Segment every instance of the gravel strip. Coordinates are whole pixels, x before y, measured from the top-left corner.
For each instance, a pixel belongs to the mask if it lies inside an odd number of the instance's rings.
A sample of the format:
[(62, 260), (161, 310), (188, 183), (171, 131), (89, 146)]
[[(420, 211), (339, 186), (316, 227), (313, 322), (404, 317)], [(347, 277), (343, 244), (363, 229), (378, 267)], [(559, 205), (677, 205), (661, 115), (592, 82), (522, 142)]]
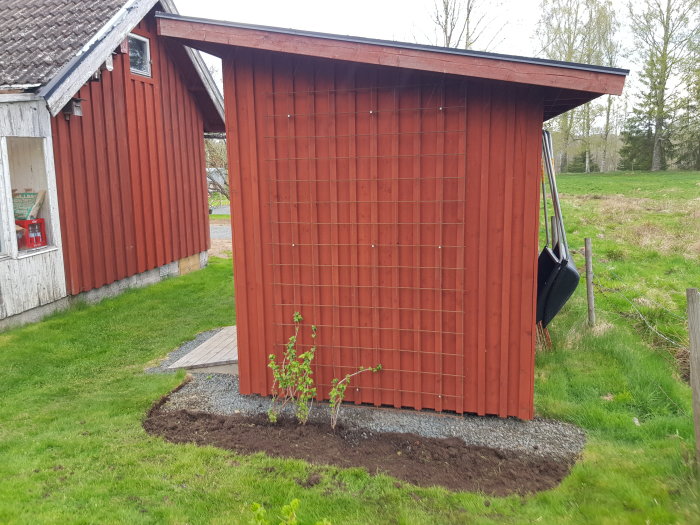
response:
[[(463, 439), (466, 444), (530, 454), (555, 459), (569, 459), (577, 457), (585, 444), (585, 433), (577, 426), (557, 421), (537, 418), (531, 421), (523, 421), (513, 418), (483, 417), (471, 415), (462, 416), (429, 411), (399, 410), (399, 409), (346, 404), (342, 408), (339, 420), (342, 424), (362, 429), (370, 433), (379, 432), (413, 433), (427, 437), (457, 437)], [(165, 411), (184, 410), (200, 411), (221, 415), (239, 414), (252, 416), (266, 413), (270, 403), (270, 399), (255, 395), (245, 397), (238, 392), (238, 377), (225, 374), (192, 374), (193, 380), (171, 395), (163, 407)], [(327, 404), (314, 404), (310, 419), (323, 422), (328, 421)]]
[(160, 362), (158, 366), (145, 369), (145, 373), (149, 374), (164, 373), (172, 373), (174, 370), (167, 368), (181, 358), (223, 329), (223, 327), (216, 329), (200, 333), (192, 340), (185, 343), (181, 346), (169, 353), (162, 362)]
[(213, 239), (218, 239), (231, 240), (232, 236), (232, 230), (230, 225), (226, 225), (212, 224), (210, 227), (210, 237)]

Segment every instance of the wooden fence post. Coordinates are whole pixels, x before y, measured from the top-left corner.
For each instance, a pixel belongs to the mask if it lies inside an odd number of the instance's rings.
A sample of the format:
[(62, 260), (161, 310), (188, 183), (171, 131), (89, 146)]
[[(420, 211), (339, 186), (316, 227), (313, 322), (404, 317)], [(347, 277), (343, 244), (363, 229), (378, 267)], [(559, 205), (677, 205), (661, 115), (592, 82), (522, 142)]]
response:
[(585, 238), (585, 256), (586, 278), (587, 293), (588, 313), (588, 323), (590, 327), (594, 326), (596, 321), (594, 300), (593, 279), (592, 248), (591, 238)]
[(690, 381), (692, 392), (692, 399), (696, 444), (696, 461), (698, 468), (698, 474), (700, 477), (700, 294), (696, 288), (690, 288), (686, 290), (687, 302), (688, 324), (690, 340), (689, 356), (690, 362)]

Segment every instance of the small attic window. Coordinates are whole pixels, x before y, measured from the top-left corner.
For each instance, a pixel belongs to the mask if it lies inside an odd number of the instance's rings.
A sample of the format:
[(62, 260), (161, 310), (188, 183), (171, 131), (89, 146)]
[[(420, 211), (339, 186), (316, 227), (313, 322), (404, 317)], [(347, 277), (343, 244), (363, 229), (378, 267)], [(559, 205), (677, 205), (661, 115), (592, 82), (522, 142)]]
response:
[(130, 68), (131, 72), (137, 74), (151, 77), (150, 45), (148, 39), (131, 33), (128, 37), (128, 43), (130, 63)]

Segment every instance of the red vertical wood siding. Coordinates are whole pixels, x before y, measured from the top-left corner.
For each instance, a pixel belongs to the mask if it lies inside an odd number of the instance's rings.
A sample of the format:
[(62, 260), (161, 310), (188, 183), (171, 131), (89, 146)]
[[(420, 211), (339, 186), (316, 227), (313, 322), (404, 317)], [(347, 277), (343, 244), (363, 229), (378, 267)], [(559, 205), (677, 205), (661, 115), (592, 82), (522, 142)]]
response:
[(307, 326), (300, 345), (309, 345), (308, 324), (317, 324), (319, 331), (315, 373), (320, 398), (327, 398), (331, 380), (364, 366), (384, 365), (381, 373), (358, 375), (348, 393), (348, 399), (360, 403), (532, 418), (533, 414), (534, 333), (541, 130), (544, 100), (540, 88), (235, 48), (223, 61), (232, 193), (232, 211), (239, 348), (240, 389), (244, 393), (270, 394), (272, 379), (266, 364), (271, 350), (280, 353), (293, 330), (292, 313), (300, 310)]
[(152, 269), (208, 249), (209, 239), (203, 132), (203, 120), (193, 94), (189, 92), (166, 48), (156, 35), (153, 20), (149, 16), (133, 32), (149, 38), (152, 61), (152, 77), (146, 77), (130, 73), (128, 54), (115, 54), (113, 72), (104, 71), (98, 81), (90, 81), (75, 95), (82, 99), (83, 116), (66, 120), (61, 113), (52, 120), (66, 277), (69, 293), (75, 294), (97, 288), (132, 275)]

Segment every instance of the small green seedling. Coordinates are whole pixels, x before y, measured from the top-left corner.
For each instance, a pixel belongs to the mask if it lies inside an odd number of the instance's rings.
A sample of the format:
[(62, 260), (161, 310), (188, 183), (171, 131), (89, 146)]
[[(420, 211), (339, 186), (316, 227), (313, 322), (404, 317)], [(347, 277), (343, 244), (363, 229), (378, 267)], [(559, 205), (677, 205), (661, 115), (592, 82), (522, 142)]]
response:
[(250, 521), (250, 525), (269, 525), (270, 522), (268, 521), (266, 516), (267, 514), (265, 508), (260, 504), (256, 502), (250, 505), (250, 510), (252, 517)]
[[(279, 525), (299, 525), (299, 520), (297, 515), (300, 505), (300, 500), (295, 498), (289, 504), (282, 506)], [(251, 525), (273, 525), (268, 519), (266, 509), (260, 503), (253, 503), (250, 508), (252, 515)], [(315, 525), (331, 525), (330, 521), (324, 518), (323, 520), (315, 522)]]
[(350, 383), (351, 378), (365, 372), (378, 372), (382, 369), (382, 365), (380, 363), (374, 367), (362, 367), (357, 371), (351, 374), (347, 374), (342, 380), (335, 378), (331, 381), (332, 387), (329, 394), (330, 402), (329, 404), (330, 410), (331, 429), (335, 429), (340, 412), (340, 408), (344, 398), (346, 390)]

